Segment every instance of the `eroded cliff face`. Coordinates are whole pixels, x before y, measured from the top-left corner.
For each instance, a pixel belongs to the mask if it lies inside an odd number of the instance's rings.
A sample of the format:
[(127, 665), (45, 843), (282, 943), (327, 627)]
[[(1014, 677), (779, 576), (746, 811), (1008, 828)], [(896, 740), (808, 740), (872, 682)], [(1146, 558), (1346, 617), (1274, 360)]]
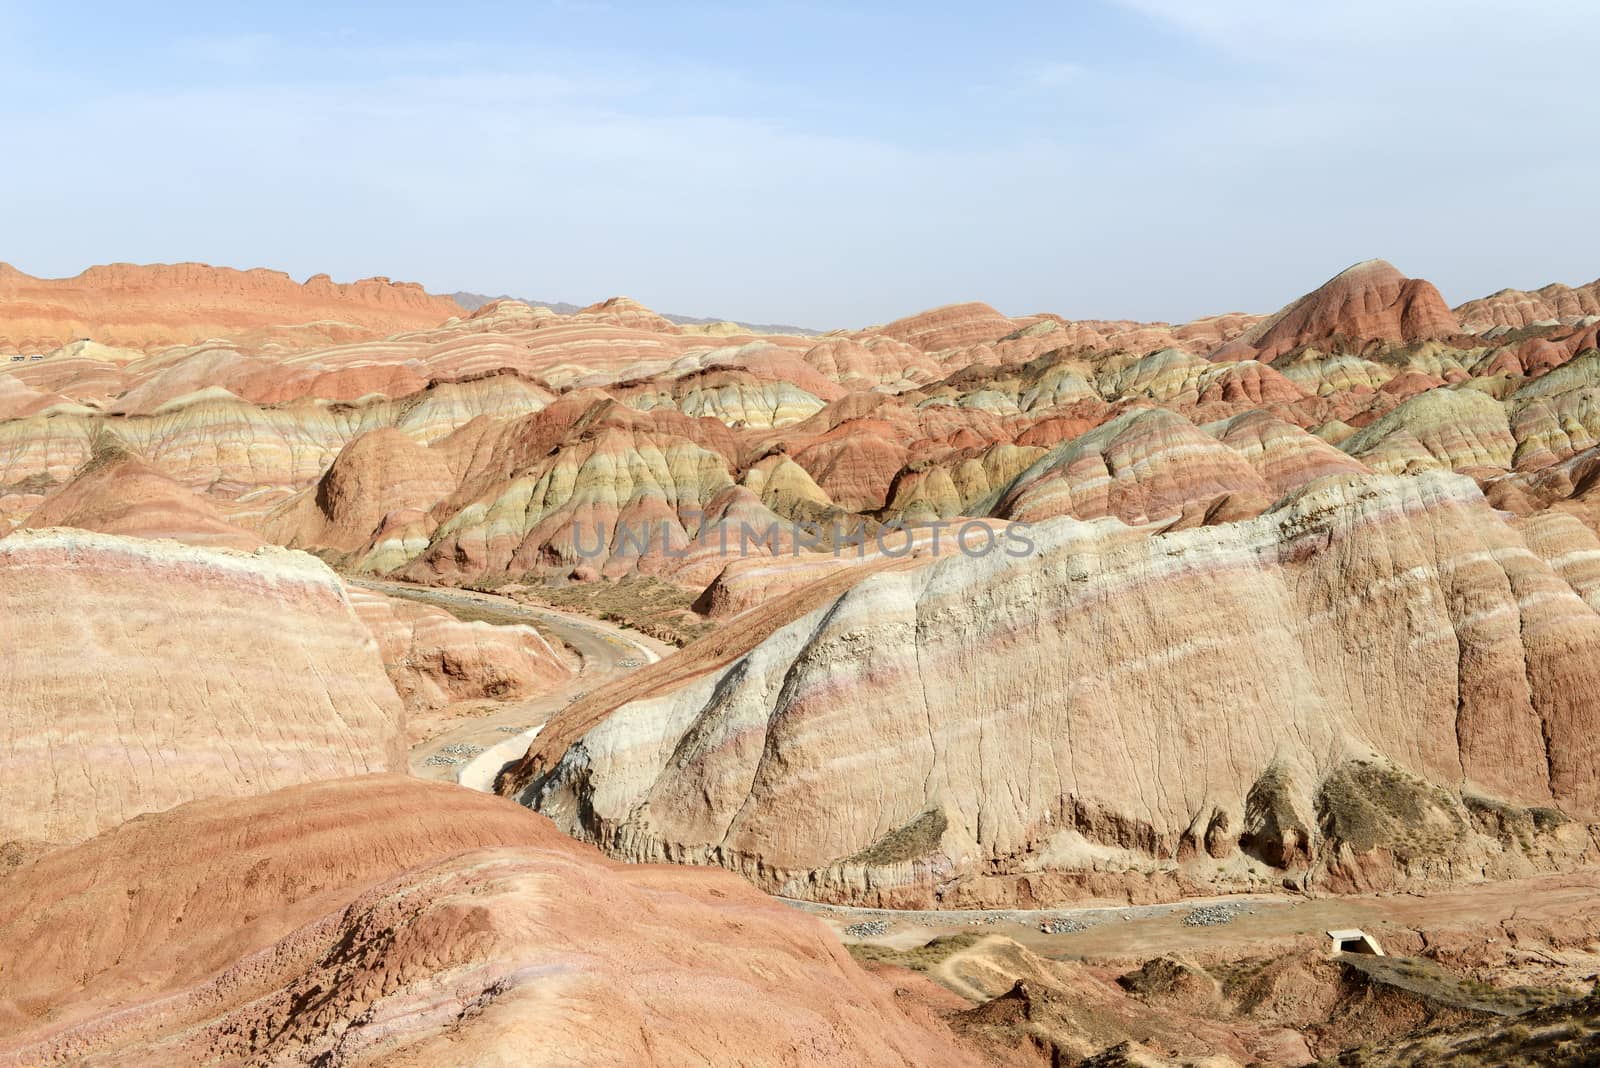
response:
[(371, 635), (356, 616), (337, 577), (321, 562), (303, 553), (268, 548), (254, 554), (63, 529), (15, 531), (0, 542), (0, 797), (0, 840), (76, 841), (128, 819), (200, 797), (255, 794), (307, 780), (404, 768), (402, 708)]
[[(502, 788), (620, 858), (727, 865), (779, 894), (898, 905), (1036, 904), (1106, 893), (1155, 898), (1206, 889), (1306, 885), (1340, 889), (1411, 886), (1528, 872), (1594, 853), (1590, 824), (1600, 813), (1599, 615), (1544, 559), (1561, 555), (1548, 537), (1537, 554), (1467, 478), (1432, 471), (1409, 478), (1352, 474), (1319, 480), (1254, 520), (1156, 535), (1112, 521), (1055, 520), (1035, 528), (1036, 555), (960, 558), (872, 575), (726, 661), (692, 676), (668, 665), (638, 679), (629, 700), (572, 740), (557, 719)], [(595, 714), (582, 702), (567, 717)]]

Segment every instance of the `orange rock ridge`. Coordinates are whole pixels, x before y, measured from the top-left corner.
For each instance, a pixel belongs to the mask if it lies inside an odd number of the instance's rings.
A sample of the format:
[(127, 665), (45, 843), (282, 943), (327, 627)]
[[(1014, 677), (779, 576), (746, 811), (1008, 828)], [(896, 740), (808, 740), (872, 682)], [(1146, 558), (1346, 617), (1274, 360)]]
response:
[(419, 285), (375, 277), (341, 285), (322, 273), (297, 284), (285, 273), (258, 268), (244, 271), (195, 263), (140, 265), (122, 263), (93, 267), (70, 279), (44, 279), (31, 276), (0, 262), (0, 351), (47, 351), (82, 337), (105, 343), (151, 350), (252, 331), (291, 327), (297, 336), (350, 340), (434, 325), (464, 312), (452, 299), (428, 294)]

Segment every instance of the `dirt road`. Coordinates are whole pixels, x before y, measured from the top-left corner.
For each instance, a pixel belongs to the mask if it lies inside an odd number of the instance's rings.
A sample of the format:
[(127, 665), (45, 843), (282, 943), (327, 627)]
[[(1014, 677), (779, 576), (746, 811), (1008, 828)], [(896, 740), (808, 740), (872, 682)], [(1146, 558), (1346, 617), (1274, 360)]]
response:
[[(906, 949), (942, 935), (965, 931), (1001, 933), (1052, 959), (1144, 959), (1164, 953), (1224, 953), (1237, 956), (1303, 938), (1319, 940), (1331, 929), (1361, 928), (1382, 942), (1411, 939), (1417, 930), (1459, 926), (1480, 929), (1486, 942), (1505, 936), (1500, 925), (1509, 920), (1556, 923), (1570, 917), (1600, 915), (1600, 868), (1569, 873), (1482, 884), (1427, 895), (1399, 894), (1309, 898), (1284, 895), (1243, 895), (1189, 900), (1163, 905), (982, 912), (904, 911), (844, 908), (792, 901), (793, 906), (818, 915), (848, 942), (868, 942)], [(857, 937), (844, 932), (847, 927), (876, 919), (890, 924), (883, 935)], [(1230, 918), (1209, 924), (1184, 923), (1198, 909), (1215, 917), (1217, 905), (1233, 905)], [(1062, 933), (1049, 933), (1040, 929), (1051, 920), (1061, 921)]]
[(528, 742), (551, 715), (583, 693), (594, 689), (615, 676), (658, 660), (669, 648), (639, 634), (598, 621), (546, 608), (530, 606), (493, 594), (366, 579), (346, 578), (349, 585), (442, 608), (460, 616), (500, 625), (529, 625), (574, 650), (581, 659), (581, 669), (571, 682), (560, 690), (523, 701), (510, 702), (491, 713), (463, 722), (415, 746), (410, 755), (410, 771), (418, 777), (457, 782), (487, 792), (502, 765), (524, 754)]

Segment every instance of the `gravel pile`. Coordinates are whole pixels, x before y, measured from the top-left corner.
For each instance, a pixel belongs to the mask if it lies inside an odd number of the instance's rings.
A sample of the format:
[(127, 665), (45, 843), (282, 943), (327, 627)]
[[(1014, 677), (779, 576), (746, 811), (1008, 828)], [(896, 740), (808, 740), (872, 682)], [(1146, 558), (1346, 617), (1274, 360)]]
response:
[(469, 743), (455, 743), (441, 747), (441, 753), (450, 754), (458, 756), (472, 756), (484, 752), (483, 747)]
[(877, 937), (887, 934), (890, 928), (890, 923), (886, 920), (877, 919), (855, 923), (848, 926), (843, 930), (846, 935), (857, 938)]
[(1069, 918), (1060, 917), (1050, 919), (1041, 923), (1040, 930), (1044, 933), (1056, 935), (1080, 932), (1088, 929), (1088, 925), (1080, 921)]
[(624, 668), (637, 668), (643, 665), (643, 661), (638, 659), (628, 658), (630, 659), (622, 659), (618, 661), (618, 666)]
[(1195, 907), (1182, 921), (1185, 926), (1195, 927), (1224, 925), (1231, 922), (1236, 918), (1249, 912), (1248, 908), (1239, 904), (1219, 904)]
[(439, 753), (435, 753), (427, 758), (423, 761), (424, 765), (429, 766), (454, 766), (462, 762), (460, 758)]
[(513, 725), (502, 725), (495, 728), (498, 732), (510, 734), (518, 734), (523, 732), (529, 728)]

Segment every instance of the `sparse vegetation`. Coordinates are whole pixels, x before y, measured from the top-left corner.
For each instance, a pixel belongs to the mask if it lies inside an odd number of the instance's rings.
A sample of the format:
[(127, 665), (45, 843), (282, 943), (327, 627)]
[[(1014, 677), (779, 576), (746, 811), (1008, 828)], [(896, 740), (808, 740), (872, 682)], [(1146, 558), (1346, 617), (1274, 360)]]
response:
[(1411, 1036), (1386, 1048), (1360, 1047), (1320, 1061), (1323, 1068), (1364, 1064), (1381, 1068), (1432, 1068), (1437, 1065), (1470, 1068), (1493, 1066), (1550, 1066), (1554, 1068), (1591, 1068), (1600, 1063), (1600, 1043), (1595, 1042), (1595, 1025), (1600, 1019), (1600, 996), (1593, 994), (1586, 998), (1564, 1001), (1524, 1013), (1513, 1022), (1468, 1023)]
[(694, 594), (674, 584), (654, 577), (634, 576), (618, 581), (603, 581), (562, 585), (519, 585), (512, 594), (517, 600), (581, 613), (607, 622), (629, 627), (662, 642), (681, 647), (711, 632), (717, 626), (695, 614), (690, 608)]
[(947, 826), (947, 820), (942, 810), (934, 809), (922, 813), (905, 825), (890, 832), (870, 846), (845, 860), (845, 864), (884, 865), (898, 863), (924, 856), (936, 848)]
[(1382, 847), (1389, 848), (1402, 860), (1417, 854), (1447, 856), (1468, 828), (1448, 793), (1392, 766), (1372, 761), (1353, 761), (1338, 768), (1324, 783), (1316, 801), (1323, 833), (1330, 839), (1347, 843), (1359, 853)]
[(1459, 976), (1433, 961), (1415, 957), (1345, 955), (1340, 962), (1376, 982), (1393, 986), (1445, 1005), (1476, 1011), (1513, 1015), (1567, 1000), (1569, 996), (1557, 990), (1531, 987), (1497, 987), (1469, 976)]
[(929, 971), (955, 954), (976, 944), (981, 936), (969, 933), (958, 933), (933, 939), (923, 945), (904, 950), (898, 950), (888, 947), (863, 943), (847, 944), (847, 951), (860, 963), (888, 964), (923, 972)]
[(58, 481), (48, 473), (40, 472), (28, 476), (14, 483), (0, 484), (0, 497), (16, 494), (45, 494), (59, 485)]

